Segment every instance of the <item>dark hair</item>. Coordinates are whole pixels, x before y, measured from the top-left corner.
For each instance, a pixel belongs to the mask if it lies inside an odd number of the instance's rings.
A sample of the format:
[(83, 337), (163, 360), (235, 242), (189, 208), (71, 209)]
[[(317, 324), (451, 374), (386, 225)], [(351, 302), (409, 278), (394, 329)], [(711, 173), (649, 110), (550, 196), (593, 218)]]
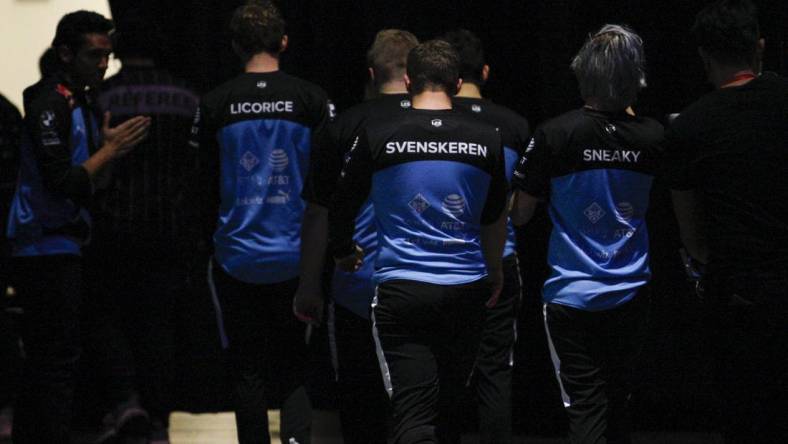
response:
[(750, 0), (722, 0), (709, 5), (697, 14), (692, 30), (698, 45), (715, 60), (724, 63), (749, 65), (753, 62), (757, 47), (757, 43), (759, 36), (759, 28), (757, 16), (757, 8)]
[(481, 40), (471, 32), (465, 29), (459, 29), (445, 34), (441, 39), (449, 42), (458, 54), (461, 62), (460, 75), (464, 82), (479, 85), (483, 84), (482, 72), (485, 64), (484, 53)]
[(367, 53), (367, 64), (375, 71), (375, 83), (382, 84), (397, 78), (401, 78), (405, 72), (408, 54), (410, 50), (417, 46), (419, 42), (415, 35), (407, 31), (398, 29), (386, 29), (378, 32), (372, 45)]
[(277, 7), (269, 1), (251, 1), (236, 9), (231, 20), (230, 29), (233, 41), (246, 56), (251, 56), (263, 52), (275, 54), (280, 52), (282, 39), (285, 34), (285, 22)]
[(55, 36), (52, 42), (53, 47), (64, 45), (68, 47), (74, 52), (78, 52), (85, 42), (84, 36), (91, 33), (104, 34), (109, 34), (114, 28), (113, 22), (96, 12), (81, 10), (75, 12), (69, 13), (63, 16), (58, 23)]
[(459, 77), (460, 63), (459, 57), (456, 52), (448, 42), (441, 40), (431, 40), (420, 44), (411, 50), (407, 59), (407, 73), (411, 83), (411, 94), (418, 94), (426, 90), (443, 90), (449, 95), (457, 94), (456, 88)]

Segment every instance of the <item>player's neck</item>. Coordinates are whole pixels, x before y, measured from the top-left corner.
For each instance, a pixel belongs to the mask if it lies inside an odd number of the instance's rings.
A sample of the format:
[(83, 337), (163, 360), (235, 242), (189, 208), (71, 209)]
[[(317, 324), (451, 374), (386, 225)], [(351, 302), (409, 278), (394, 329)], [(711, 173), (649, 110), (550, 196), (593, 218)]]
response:
[(456, 97), (473, 98), (481, 99), (482, 97), (480, 89), (478, 85), (471, 83), (466, 83), (464, 82), (461, 86), (460, 90), (456, 95)]
[(245, 64), (245, 72), (250, 73), (264, 73), (279, 71), (279, 57), (266, 52), (261, 52), (251, 57)]
[(381, 85), (378, 89), (378, 93), (382, 95), (389, 94), (389, 95), (398, 94), (407, 94), (407, 89), (404, 80), (400, 80), (398, 81), (393, 81), (387, 82)]
[(418, 94), (417, 94), (412, 97), (412, 105), (414, 109), (435, 110), (441, 110), (452, 109), (452, 104), (450, 96), (443, 91), (424, 91)]

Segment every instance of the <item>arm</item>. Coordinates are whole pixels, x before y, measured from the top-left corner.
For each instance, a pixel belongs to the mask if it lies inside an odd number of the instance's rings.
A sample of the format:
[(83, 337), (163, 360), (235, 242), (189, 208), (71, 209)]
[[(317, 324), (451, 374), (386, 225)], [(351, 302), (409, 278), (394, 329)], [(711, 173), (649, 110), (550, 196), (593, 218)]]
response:
[(503, 270), (502, 257), (507, 235), (506, 225), (508, 216), (507, 205), (509, 186), (505, 173), (505, 163), (502, 147), (499, 159), (493, 160), (494, 164), (491, 173), (491, 179), (486, 200), (481, 219), (480, 243), (483, 257), (488, 274), (488, 280), (491, 285), (491, 296), (487, 303), (488, 308), (496, 305), (503, 286)]
[(521, 190), (516, 190), (512, 198), (512, 206), (510, 216), (513, 223), (517, 226), (522, 226), (529, 222), (533, 216), (539, 200), (535, 197)]
[(691, 257), (703, 264), (708, 263), (708, 251), (707, 240), (702, 229), (702, 212), (696, 190), (672, 190), (671, 194), (673, 205), (679, 228), (681, 240)]
[(348, 271), (356, 271), (360, 266), (363, 253), (353, 240), (353, 235), (355, 231), (355, 219), (361, 207), (367, 199), (372, 183), (372, 176), (374, 165), (366, 134), (363, 130), (355, 139), (350, 151), (350, 155), (340, 176), (336, 191), (333, 195), (329, 213), (329, 228), (331, 252), (337, 263), (338, 268)]
[(550, 185), (549, 152), (543, 131), (537, 130), (519, 161), (515, 171), (513, 181), (514, 195), (512, 199), (511, 218), (513, 223), (517, 226), (525, 225), (533, 216), (539, 201), (549, 195)]
[(192, 149), (197, 150), (196, 155), (197, 160), (189, 187), (194, 195), (193, 201), (198, 204), (199, 222), (201, 234), (199, 237), (202, 249), (207, 252), (211, 251), (213, 244), (213, 235), (215, 230), (220, 202), (220, 155), (215, 133), (209, 125), (209, 118), (204, 98), (195, 114), (188, 144)]

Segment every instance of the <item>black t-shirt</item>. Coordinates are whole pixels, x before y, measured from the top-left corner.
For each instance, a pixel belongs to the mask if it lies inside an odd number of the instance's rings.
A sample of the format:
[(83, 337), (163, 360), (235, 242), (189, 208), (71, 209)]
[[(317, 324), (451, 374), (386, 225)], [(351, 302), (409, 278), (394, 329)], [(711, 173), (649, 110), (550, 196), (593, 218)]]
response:
[(668, 131), (666, 147), (669, 155), (667, 177), (671, 188), (678, 190), (695, 190), (699, 191), (705, 218), (704, 229), (709, 240), (709, 274), (734, 285), (741, 277), (768, 276), (785, 278), (788, 265), (788, 79), (772, 74), (766, 74), (742, 86), (717, 90), (700, 99), (682, 112)]
[(377, 283), (392, 279), (405, 279), (445, 285), (456, 285), (472, 282), (484, 277), (486, 273), (480, 247), (480, 227), (495, 221), (504, 209), (508, 187), (504, 171), (504, 158), (500, 134), (496, 128), (458, 111), (412, 109), (404, 111), (397, 118), (369, 121), (355, 139), (332, 202), (329, 215), (330, 233), (334, 255), (343, 256), (352, 252), (353, 220), (369, 194), (374, 207), (379, 243), (375, 275)]

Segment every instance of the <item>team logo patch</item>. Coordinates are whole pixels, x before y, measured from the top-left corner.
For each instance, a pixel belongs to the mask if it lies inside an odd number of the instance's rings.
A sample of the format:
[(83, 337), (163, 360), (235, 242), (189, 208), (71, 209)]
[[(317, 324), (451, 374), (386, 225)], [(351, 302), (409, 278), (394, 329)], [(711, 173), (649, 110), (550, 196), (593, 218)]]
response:
[(456, 217), (462, 216), (464, 213), (466, 204), (464, 199), (460, 195), (456, 194), (450, 194), (443, 199), (442, 205), (445, 212)]
[(267, 86), (267, 82), (261, 80), (256, 83), (257, 88), (262, 89), (266, 88)]
[(471, 110), (474, 112), (478, 113), (482, 111), (481, 105), (475, 104), (471, 106)]
[(429, 203), (424, 196), (419, 193), (407, 204), (417, 213), (420, 214), (430, 207)]
[(621, 219), (625, 221), (629, 221), (633, 218), (634, 214), (634, 208), (631, 203), (627, 202), (619, 202), (616, 206), (616, 211)]
[(252, 153), (250, 151), (246, 151), (240, 158), (240, 164), (248, 173), (260, 163), (259, 159)]
[(595, 202), (588, 207), (583, 211), (584, 215), (588, 218), (591, 223), (595, 224), (605, 216), (605, 212), (600, 205)]
[(405, 99), (400, 102), (400, 106), (403, 108), (410, 108), (412, 105), (410, 100), (406, 99)]
[(617, 130), (616, 126), (614, 124), (610, 123), (606, 123), (604, 127), (605, 131), (609, 134), (612, 134), (616, 132)]
[(41, 113), (40, 118), (40, 122), (41, 128), (46, 129), (51, 129), (55, 127), (55, 116), (54, 111), (46, 110)]
[(441, 127), (442, 125), (442, 120), (440, 119), (433, 119), (431, 122), (432, 126), (436, 127)]
[(281, 149), (276, 149), (271, 152), (269, 157), (269, 161), (272, 167), (275, 172), (280, 172), (284, 171), (287, 167), (289, 163), (289, 159), (286, 152)]

